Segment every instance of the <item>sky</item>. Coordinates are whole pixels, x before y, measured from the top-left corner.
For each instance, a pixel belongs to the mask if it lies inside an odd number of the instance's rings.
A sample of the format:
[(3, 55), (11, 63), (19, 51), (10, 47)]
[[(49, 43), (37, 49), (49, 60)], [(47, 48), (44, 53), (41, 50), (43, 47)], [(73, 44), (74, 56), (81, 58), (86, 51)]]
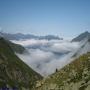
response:
[(0, 31), (12, 33), (25, 33), (39, 35), (45, 35), (49, 34), (54, 35), (59, 35), (61, 37), (72, 37), (76, 36), (85, 31), (90, 31), (90, 0), (0, 0)]

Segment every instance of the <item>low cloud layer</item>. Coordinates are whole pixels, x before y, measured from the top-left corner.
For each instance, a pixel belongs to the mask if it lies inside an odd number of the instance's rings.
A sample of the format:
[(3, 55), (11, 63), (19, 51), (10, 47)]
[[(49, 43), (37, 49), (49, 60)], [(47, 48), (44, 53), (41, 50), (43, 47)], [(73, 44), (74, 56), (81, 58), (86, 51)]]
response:
[(71, 57), (75, 51), (79, 48), (79, 43), (74, 42), (72, 43), (68, 41), (60, 40), (49, 40), (51, 41), (45, 40), (39, 40), (31, 39), (29, 40), (24, 40), (16, 41), (12, 41), (15, 43), (20, 44), (27, 48), (27, 49), (29, 53), (27, 55), (26, 53), (22, 54), (17, 54), (21, 59), (36, 71), (43, 75), (44, 76), (46, 76), (55, 72), (56, 68), (60, 69), (61, 68), (72, 60)]

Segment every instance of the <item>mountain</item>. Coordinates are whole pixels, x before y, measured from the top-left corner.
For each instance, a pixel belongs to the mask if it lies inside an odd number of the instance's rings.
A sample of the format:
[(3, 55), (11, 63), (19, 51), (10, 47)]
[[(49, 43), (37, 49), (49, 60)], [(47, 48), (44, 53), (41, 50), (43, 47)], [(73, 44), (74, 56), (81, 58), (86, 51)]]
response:
[(3, 37), (8, 39), (9, 40), (15, 40), (28, 39), (38, 39), (42, 40), (40, 39), (52, 40), (53, 39), (58, 40), (62, 40), (62, 38), (60, 38), (57, 36), (52, 35), (42, 36), (37, 36), (30, 34), (24, 34), (18, 33), (14, 34), (4, 33), (0, 32), (0, 36), (4, 36)]
[[(14, 88), (18, 88), (14, 90), (31, 90), (34, 85), (35, 85), (36, 81), (42, 79), (42, 76), (38, 74), (38, 73), (33, 70), (21, 60), (15, 55), (14, 50), (17, 46), (17, 50), (18, 49), (17, 45), (15, 48), (15, 44), (13, 44), (10, 42), (9, 42), (3, 38), (0, 38), (0, 89), (3, 87)], [(14, 49), (11, 48), (14, 47)], [(5, 88), (4, 90), (6, 90)]]
[(87, 38), (83, 40), (80, 42), (80, 48), (78, 48), (78, 50), (74, 53), (73, 57), (79, 57), (79, 56), (84, 54), (88, 52), (90, 52), (90, 39)]
[(55, 73), (40, 81), (38, 81), (34, 90), (90, 90), (90, 34), (89, 32), (85, 32), (83, 33), (74, 39), (73, 38), (72, 43), (73, 41), (75, 42), (79, 42), (80, 48), (79, 46), (78, 50), (75, 51), (71, 58), (73, 59), (72, 62), (71, 62), (65, 66), (61, 69), (60, 70), (56, 69)]
[(77, 38), (72, 39), (72, 42), (78, 42), (84, 40), (86, 38), (90, 39), (90, 33), (87, 31), (83, 33), (76, 37)]
[(16, 44), (4, 39), (10, 46), (14, 52), (21, 54), (25, 52), (27, 52), (26, 49), (22, 46), (18, 44)]
[(76, 59), (74, 61), (67, 65), (63, 68), (61, 70), (57, 70), (56, 68), (56, 73), (55, 73), (52, 75), (43, 80), (37, 82), (35, 90), (90, 90), (90, 52), (87, 52), (89, 53), (83, 55)]

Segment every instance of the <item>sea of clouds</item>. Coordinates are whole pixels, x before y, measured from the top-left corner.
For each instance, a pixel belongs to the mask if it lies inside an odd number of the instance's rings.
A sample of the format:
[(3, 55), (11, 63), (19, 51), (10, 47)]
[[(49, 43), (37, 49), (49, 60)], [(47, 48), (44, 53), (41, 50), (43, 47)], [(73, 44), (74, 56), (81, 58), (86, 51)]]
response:
[(40, 40), (32, 39), (29, 39), (25, 40), (18, 40), (20, 41), (13, 40), (12, 42), (19, 44), (25, 47), (28, 51), (28, 53), (24, 52), (26, 53), (20, 54), (16, 53), (19, 58), (20, 58), (27, 64), (36, 71), (42, 75), (45, 76), (49, 75), (55, 72), (56, 69), (60, 69), (61, 68), (72, 61), (72, 58), (71, 58), (76, 51), (78, 50), (79, 46), (80, 46), (78, 42), (72, 42), (65, 40)]

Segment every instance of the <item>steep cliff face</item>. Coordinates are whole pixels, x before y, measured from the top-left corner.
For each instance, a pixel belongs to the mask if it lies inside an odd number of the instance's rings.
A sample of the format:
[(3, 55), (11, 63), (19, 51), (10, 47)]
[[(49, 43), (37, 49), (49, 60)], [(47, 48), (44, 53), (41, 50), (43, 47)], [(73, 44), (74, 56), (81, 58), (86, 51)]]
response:
[(90, 90), (90, 54), (88, 51), (88, 53), (81, 56), (75, 60), (71, 63), (65, 66), (65, 67), (58, 71), (54, 74), (43, 80), (38, 82), (36, 85), (36, 88), (34, 89), (41, 90)]
[(0, 88), (7, 86), (7, 87), (11, 88), (15, 87), (19, 89), (17, 90), (22, 90), (22, 88), (25, 88), (25, 90), (29, 89), (30, 90), (31, 90), (34, 85), (35, 85), (36, 81), (42, 79), (42, 76), (41, 76), (37, 73), (34, 71), (23, 62), (14, 54), (14, 51), (11, 46), (12, 43), (9, 42), (8, 44), (7, 41), (2, 38), (0, 38)]

